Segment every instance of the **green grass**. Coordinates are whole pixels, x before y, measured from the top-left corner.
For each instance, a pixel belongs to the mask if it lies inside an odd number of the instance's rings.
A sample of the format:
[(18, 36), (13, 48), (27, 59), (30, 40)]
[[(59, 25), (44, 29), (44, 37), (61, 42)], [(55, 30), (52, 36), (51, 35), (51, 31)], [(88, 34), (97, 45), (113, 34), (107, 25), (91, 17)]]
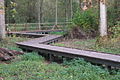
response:
[(100, 46), (102, 47), (92, 47), (95, 51), (108, 53), (115, 54), (120, 54), (120, 48), (110, 47), (104, 47)]
[(50, 32), (50, 34), (60, 35), (64, 35), (66, 33), (62, 31), (60, 32)]
[(78, 41), (72, 42), (77, 45), (82, 45), (86, 44), (95, 43), (96, 41), (96, 39), (92, 39), (88, 40)]
[(57, 46), (64, 47), (65, 45), (66, 44), (58, 43), (54, 43), (51, 45)]
[(14, 36), (12, 37), (7, 37), (3, 40), (0, 41), (0, 47), (3, 48), (7, 48), (13, 50), (20, 50), (19, 47), (18, 49), (15, 43), (16, 42), (20, 42), (25, 41), (30, 39), (31, 38), (22, 37), (18, 37)]

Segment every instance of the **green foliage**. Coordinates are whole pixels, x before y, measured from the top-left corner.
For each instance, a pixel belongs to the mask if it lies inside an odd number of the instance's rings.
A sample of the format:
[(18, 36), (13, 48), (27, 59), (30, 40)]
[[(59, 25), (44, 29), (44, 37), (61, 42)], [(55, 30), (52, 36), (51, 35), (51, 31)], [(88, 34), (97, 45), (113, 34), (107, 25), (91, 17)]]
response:
[[(110, 72), (108, 70), (100, 68), (100, 67), (93, 65), (87, 62), (82, 59), (74, 59), (71, 61), (66, 61), (62, 64), (52, 63), (50, 64), (46, 63), (46, 62), (43, 57), (40, 56), (35, 52), (31, 53), (26, 53), (23, 55), (18, 56), (13, 60), (12, 60), (10, 64), (0, 64), (0, 79), (7, 80), (62, 80), (60, 79), (65, 80), (119, 80), (120, 78), (120, 72), (118, 71), (113, 71), (113, 74), (110, 74)], [(5, 45), (7, 47), (12, 47), (10, 48), (17, 50), (18, 48), (16, 49), (16, 46), (13, 46), (15, 41), (23, 41), (27, 39), (14, 37), (9, 37), (1, 43), (0, 44)], [(88, 42), (94, 42), (94, 40), (88, 40)]]
[(109, 28), (109, 32), (111, 33), (110, 36), (111, 38), (115, 38), (120, 37), (120, 22), (119, 24), (113, 27)]
[(40, 61), (38, 60), (42, 61), (45, 59), (36, 53), (34, 52), (32, 53), (26, 53), (23, 55), (19, 56), (22, 62), (23, 61)]
[[(14, 62), (10, 64), (0, 64), (0, 78), (3, 78), (5, 80), (119, 80), (120, 76), (120, 72), (118, 71), (119, 72), (114, 71), (114, 74), (110, 75), (110, 74), (107, 69), (103, 69), (97, 66), (95, 66), (87, 62), (82, 59), (74, 59), (71, 61), (70, 62), (66, 61), (62, 64), (60, 65), (56, 63), (47, 64), (43, 62), (43, 59), (42, 62), (40, 57), (40, 60), (36, 59), (32, 60), (29, 58), (29, 59), (25, 60), (27, 59), (23, 59), (20, 61)], [(30, 53), (32, 59), (32, 55), (34, 55), (34, 57), (35, 57), (34, 53)], [(38, 57), (38, 55), (35, 56)]]
[(74, 16), (73, 21), (74, 24), (80, 27), (84, 30), (86, 31), (93, 30), (98, 30), (98, 16), (97, 18), (98, 15), (96, 9), (92, 8), (90, 9), (89, 9), (85, 11), (83, 11), (77, 10)]
[(119, 16), (120, 12), (120, 7), (119, 6), (120, 2), (118, 2), (115, 0), (110, 2), (109, 1), (109, 5), (107, 5), (107, 11), (108, 25), (110, 27), (112, 27), (118, 24), (118, 21), (120, 21), (120, 14)]
[[(33, 0), (35, 1), (31, 0), (5, 0), (6, 8), (6, 22), (9, 23), (15, 23), (13, 22), (18, 23), (38, 23), (38, 11), (39, 13), (38, 9), (39, 3), (38, 5), (38, 0)], [(45, 23), (52, 22), (52, 24), (55, 20), (55, 0), (44, 0), (42, 3), (42, 0), (40, 0), (40, 14), (41, 18), (40, 19), (42, 23), (47, 22)], [(66, 5), (66, 3), (69, 4), (69, 0), (65, 1), (66, 0), (58, 0), (58, 22), (64, 22), (66, 21), (66, 17), (65, 14), (67, 13), (69, 15), (68, 18), (69, 20), (70, 18), (71, 13), (69, 13), (70, 9), (70, 6), (68, 5)], [(73, 1), (73, 13), (76, 9), (77, 6), (78, 8), (78, 3), (77, 1)], [(16, 13), (14, 16), (14, 19), (11, 12)], [(13, 9), (13, 7), (15, 7), (15, 11), (14, 8), (12, 11), (11, 9), (11, 5)], [(66, 11), (66, 7), (68, 7), (67, 9)], [(16, 12), (17, 10), (17, 14)]]
[(107, 14), (108, 22), (108, 26), (109, 30), (108, 30), (110, 34), (109, 33), (110, 37), (114, 38), (119, 37), (120, 33), (120, 14), (119, 16), (120, 12), (120, 6), (119, 8), (120, 3), (120, 2), (119, 2), (116, 0), (111, 0), (113, 1), (109, 2), (109, 5), (107, 7)]

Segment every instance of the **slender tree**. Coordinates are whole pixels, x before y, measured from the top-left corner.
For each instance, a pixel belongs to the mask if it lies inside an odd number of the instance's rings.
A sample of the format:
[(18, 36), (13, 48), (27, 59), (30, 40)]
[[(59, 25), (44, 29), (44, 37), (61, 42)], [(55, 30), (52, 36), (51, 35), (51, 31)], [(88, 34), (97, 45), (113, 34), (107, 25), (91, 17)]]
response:
[(73, 0), (69, 1), (71, 2), (71, 19), (72, 21), (73, 13)]
[(38, 8), (37, 6), (38, 10), (38, 17), (39, 25), (39, 29), (41, 29), (41, 24), (40, 24), (42, 21), (42, 14), (43, 16), (42, 12), (43, 4), (43, 0), (38, 0)]
[(0, 0), (0, 39), (1, 39), (5, 38), (5, 15), (4, 4), (4, 0)]
[(55, 11), (56, 15), (55, 13), (56, 19), (55, 20), (55, 24), (57, 27), (58, 21), (58, 0), (56, 0), (56, 13)]

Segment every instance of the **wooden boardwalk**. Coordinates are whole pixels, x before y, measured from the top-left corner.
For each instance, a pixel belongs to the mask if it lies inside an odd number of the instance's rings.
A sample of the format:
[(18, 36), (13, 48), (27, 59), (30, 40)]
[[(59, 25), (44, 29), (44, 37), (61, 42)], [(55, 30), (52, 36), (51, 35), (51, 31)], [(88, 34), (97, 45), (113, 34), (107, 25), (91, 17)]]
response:
[(78, 57), (83, 58), (88, 61), (99, 64), (104, 64), (108, 66), (112, 66), (115, 67), (120, 68), (120, 56), (116, 55), (107, 54), (103, 53), (93, 52), (88, 51), (80, 50), (69, 48), (59, 47), (53, 46), (42, 44), (36, 44), (22, 43), (18, 43), (18, 45), (22, 48), (30, 50), (38, 51), (42, 53), (46, 53), (49, 54), (47, 53), (61, 56), (69, 57), (71, 58)]
[(49, 54), (63, 56), (72, 58), (77, 57), (83, 58), (88, 61), (99, 64), (103, 64), (108, 66), (112, 66), (118, 68), (120, 68), (120, 56), (116, 55), (108, 54), (99, 52), (95, 52), (82, 50), (74, 49), (70, 48), (60, 47), (48, 45), (45, 44), (47, 44), (58, 41), (58, 40), (62, 38), (62, 36), (58, 35), (46, 35), (46, 36), (38, 38), (33, 39), (28, 41), (17, 43), (18, 46), (23, 49), (29, 50), (36, 51), (40, 52), (44, 54)]

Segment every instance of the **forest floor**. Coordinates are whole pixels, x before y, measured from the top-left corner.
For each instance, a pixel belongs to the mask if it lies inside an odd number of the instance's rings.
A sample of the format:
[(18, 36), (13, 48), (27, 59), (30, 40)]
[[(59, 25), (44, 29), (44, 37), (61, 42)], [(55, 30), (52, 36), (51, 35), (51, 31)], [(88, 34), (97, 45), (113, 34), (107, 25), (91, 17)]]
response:
[[(91, 63), (87, 62), (82, 59), (74, 59), (70, 61), (64, 61), (64, 62), (60, 64), (55, 63), (46, 63), (46, 60), (35, 52), (31, 52), (33, 53), (26, 53), (23, 55), (16, 56), (16, 58), (10, 61), (6, 62), (0, 62), (0, 80), (120, 80), (120, 70), (109, 70), (106, 68), (100, 67), (102, 66), (92, 65)], [(24, 40), (29, 40), (28, 38), (20, 37), (7, 37), (7, 38), (1, 41), (0, 42), (0, 47), (5, 48), (11, 49), (14, 50), (21, 51), (15, 44), (15, 42), (26, 41)], [(79, 40), (75, 41), (76, 42)], [(76, 44), (78, 44), (77, 42)]]
[(70, 39), (66, 40), (66, 39), (61, 42), (51, 44), (53, 45), (63, 47), (73, 48), (85, 50), (95, 51), (109, 53), (116, 54), (120, 55), (120, 40), (118, 40), (114, 39), (109, 42), (106, 44), (101, 46), (96, 43), (97, 41), (97, 39), (86, 39), (88, 40), (84, 39), (85, 40), (81, 39)]

